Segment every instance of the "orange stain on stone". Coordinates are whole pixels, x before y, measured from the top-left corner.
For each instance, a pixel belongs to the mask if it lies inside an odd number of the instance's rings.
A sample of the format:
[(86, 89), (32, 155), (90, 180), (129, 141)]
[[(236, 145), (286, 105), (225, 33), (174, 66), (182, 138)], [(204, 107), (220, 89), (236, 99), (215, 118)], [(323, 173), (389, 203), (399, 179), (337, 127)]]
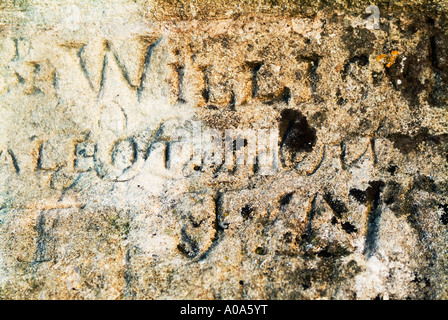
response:
[(392, 50), (390, 56), (385, 54), (378, 55), (377, 57), (377, 61), (384, 63), (386, 63), (386, 67), (389, 68), (395, 63), (399, 53), (398, 51), (394, 50), (393, 52)]

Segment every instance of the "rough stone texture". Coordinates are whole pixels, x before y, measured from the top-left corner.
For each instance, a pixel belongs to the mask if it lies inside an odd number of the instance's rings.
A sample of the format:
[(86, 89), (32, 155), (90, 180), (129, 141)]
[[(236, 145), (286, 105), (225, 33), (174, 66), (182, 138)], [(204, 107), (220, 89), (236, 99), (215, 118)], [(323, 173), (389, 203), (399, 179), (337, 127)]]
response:
[[(447, 1), (379, 1), (381, 29), (366, 28), (365, 1), (175, 1), (50, 1), (3, 1), (0, 5), (0, 299), (446, 299), (448, 295), (448, 66)], [(176, 128), (193, 129), (197, 124), (223, 132), (227, 129), (273, 129), (278, 135), (278, 171), (264, 172), (256, 164), (219, 166), (196, 159), (183, 144), (171, 140)], [(235, 147), (235, 153), (249, 149), (246, 143)]]

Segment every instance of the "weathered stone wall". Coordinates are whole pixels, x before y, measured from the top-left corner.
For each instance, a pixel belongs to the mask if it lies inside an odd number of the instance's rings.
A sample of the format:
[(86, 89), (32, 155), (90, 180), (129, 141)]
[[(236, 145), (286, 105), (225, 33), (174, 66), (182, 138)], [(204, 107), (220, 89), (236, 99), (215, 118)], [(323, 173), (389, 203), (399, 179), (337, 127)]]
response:
[[(0, 6), (0, 297), (4, 299), (359, 299), (446, 299), (448, 284), (448, 86), (447, 1), (378, 1), (381, 28), (373, 29), (366, 22), (368, 1), (177, 1), (39, 1), (4, 1)], [(211, 150), (196, 152), (191, 146), (211, 133), (222, 135), (231, 128), (239, 139), (223, 141), (219, 164), (210, 160)], [(188, 139), (174, 139), (179, 128), (192, 135)], [(274, 161), (271, 167), (262, 165), (263, 155)]]

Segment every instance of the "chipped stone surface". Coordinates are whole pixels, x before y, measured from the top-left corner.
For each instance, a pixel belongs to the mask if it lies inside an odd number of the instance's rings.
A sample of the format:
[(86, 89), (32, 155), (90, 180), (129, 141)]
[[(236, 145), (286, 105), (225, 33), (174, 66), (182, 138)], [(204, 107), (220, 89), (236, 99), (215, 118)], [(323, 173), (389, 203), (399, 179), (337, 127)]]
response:
[(368, 3), (337, 1), (326, 6), (318, 1), (266, 1), (258, 3), (234, 1), (179, 1), (176, 6), (166, 1), (59, 1), (4, 1), (0, 6), (0, 299), (447, 299), (448, 232), (448, 51), (447, 1), (379, 1), (380, 30), (366, 26)]

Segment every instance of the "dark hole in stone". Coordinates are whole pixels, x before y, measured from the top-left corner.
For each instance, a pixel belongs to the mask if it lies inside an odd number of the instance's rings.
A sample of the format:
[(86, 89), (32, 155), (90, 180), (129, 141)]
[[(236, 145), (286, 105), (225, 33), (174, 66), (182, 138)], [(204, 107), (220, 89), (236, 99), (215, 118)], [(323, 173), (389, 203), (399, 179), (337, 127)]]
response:
[(265, 255), (267, 254), (266, 250), (262, 247), (257, 247), (255, 251), (256, 254), (261, 255)]
[(196, 167), (195, 165), (193, 169), (196, 171), (198, 171), (202, 168), (200, 166), (196, 165)]
[(331, 253), (324, 249), (325, 250), (318, 251), (320, 252), (316, 255), (319, 257), (324, 258), (329, 258), (331, 257)]
[(285, 206), (289, 204), (292, 198), (293, 194), (294, 193), (290, 193), (283, 195), (280, 199), (280, 206)]
[(328, 258), (332, 256), (332, 254), (326, 249), (322, 249), (322, 250), (317, 253), (317, 254), (319, 257)]
[(247, 219), (251, 218), (251, 214), (252, 214), (254, 210), (249, 204), (245, 206), (241, 209), (241, 215), (242, 215), (244, 220), (249, 220)]
[(415, 24), (414, 23), (410, 25), (408, 29), (408, 30), (410, 34), (414, 34), (418, 31), (419, 27)]
[(240, 285), (244, 285), (244, 281), (242, 280), (240, 280), (239, 283)]
[(290, 109), (286, 109), (281, 112), (281, 115), (279, 133), (282, 138), (281, 146), (286, 148), (294, 152), (300, 152), (304, 151), (308, 152), (312, 151), (317, 139), (316, 134), (316, 129), (312, 128), (308, 123), (306, 117), (303, 116), (299, 111)]
[(398, 166), (394, 165), (390, 165), (387, 170), (392, 176), (394, 176), (398, 168)]
[(331, 194), (327, 193), (324, 194), (324, 199), (333, 211), (335, 213), (336, 217), (341, 218), (343, 214), (347, 212), (348, 210), (345, 204), (341, 201), (337, 199), (333, 198), (333, 197)]
[(287, 103), (288, 105), (291, 97), (291, 90), (289, 88), (285, 87), (282, 94), (281, 99), (283, 101)]
[(374, 300), (383, 300), (383, 299), (382, 295), (378, 294), (375, 298)]
[(343, 229), (345, 231), (350, 234), (358, 231), (356, 227), (350, 223), (348, 222), (344, 222), (346, 223), (342, 223), (341, 226)]
[(443, 224), (446, 225), (448, 224), (448, 214), (446, 213), (444, 213), (440, 218), (440, 222), (441, 220)]
[(443, 224), (446, 225), (448, 224), (448, 204), (441, 204), (443, 205), (439, 205), (439, 209), (440, 208), (444, 210), (444, 212), (441, 216), (440, 219)]
[(331, 223), (334, 225), (338, 223), (338, 222), (337, 218), (333, 216), (331, 220)]
[(374, 201), (379, 201), (379, 194), (384, 186), (385, 185), (383, 181), (371, 181), (370, 183), (369, 181), (369, 186), (366, 190), (367, 201), (371, 202)]

